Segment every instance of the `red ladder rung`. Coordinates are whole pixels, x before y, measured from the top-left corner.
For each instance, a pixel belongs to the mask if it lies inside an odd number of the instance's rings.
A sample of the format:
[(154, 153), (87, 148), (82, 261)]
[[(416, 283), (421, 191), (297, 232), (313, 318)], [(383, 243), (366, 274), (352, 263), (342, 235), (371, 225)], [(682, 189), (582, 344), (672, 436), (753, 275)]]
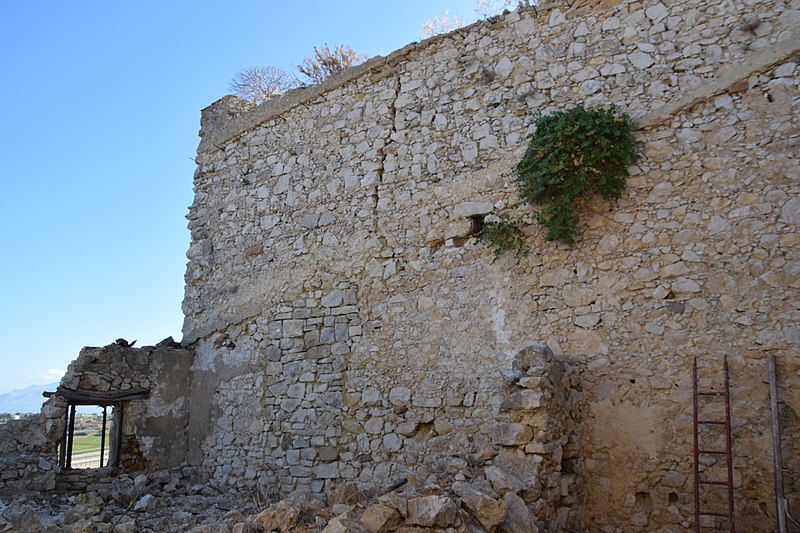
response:
[(723, 517), (728, 518), (728, 514), (727, 513), (713, 512), (702, 512), (702, 510), (699, 514), (701, 515)]
[(703, 480), (699, 480), (698, 482), (699, 484), (712, 485), (728, 486), (729, 485), (728, 481), (719, 481)]
[(726, 455), (728, 454), (727, 450), (698, 450), (698, 453), (703, 454)]
[(708, 424), (721, 425), (725, 425), (725, 421), (723, 420), (698, 420), (698, 424)]

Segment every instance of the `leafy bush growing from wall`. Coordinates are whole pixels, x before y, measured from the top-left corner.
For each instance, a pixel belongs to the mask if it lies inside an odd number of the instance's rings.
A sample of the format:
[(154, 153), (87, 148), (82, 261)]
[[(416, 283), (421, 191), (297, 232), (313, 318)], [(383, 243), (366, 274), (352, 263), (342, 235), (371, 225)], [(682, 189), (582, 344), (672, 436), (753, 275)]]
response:
[(522, 231), (523, 223), (521, 220), (508, 218), (500, 218), (495, 215), (489, 215), (483, 221), (481, 229), (476, 235), (480, 242), (488, 246), (494, 255), (493, 262), (497, 260), (499, 256), (506, 252), (514, 251), (518, 255), (527, 255), (528, 251), (525, 236)]
[(546, 240), (561, 240), (570, 245), (574, 244), (577, 219), (574, 209), (592, 195), (599, 192), (605, 200), (619, 199), (624, 188), (629, 166), (637, 160), (633, 132), (635, 127), (631, 118), (625, 113), (618, 113), (615, 107), (588, 110), (580, 106), (568, 110), (555, 112), (538, 118), (526, 153), (516, 168), (516, 182), (525, 201), (541, 207), (536, 220), (547, 229)]

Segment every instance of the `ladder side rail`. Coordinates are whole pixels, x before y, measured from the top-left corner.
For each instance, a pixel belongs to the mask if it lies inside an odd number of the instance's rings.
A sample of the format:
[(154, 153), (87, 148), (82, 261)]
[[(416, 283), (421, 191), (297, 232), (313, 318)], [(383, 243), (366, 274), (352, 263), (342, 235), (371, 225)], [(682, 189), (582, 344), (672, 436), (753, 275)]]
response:
[(778, 533), (786, 533), (787, 529), (786, 516), (787, 512), (784, 494), (783, 467), (781, 448), (780, 415), (779, 410), (779, 401), (775, 355), (771, 352), (768, 356), (769, 381), (772, 424), (773, 452), (773, 457), (775, 476), (776, 509)]
[(700, 533), (700, 494), (699, 465), (699, 442), (698, 419), (697, 360), (696, 354), (693, 359), (692, 374), (692, 381), (693, 423), (693, 472), (694, 494), (694, 529), (695, 533)]
[(733, 494), (732, 446), (730, 411), (730, 389), (728, 359), (727, 361), (727, 354), (724, 358), (724, 390), (725, 412), (725, 422), (727, 461), (727, 482), (729, 533), (735, 533), (734, 505)]

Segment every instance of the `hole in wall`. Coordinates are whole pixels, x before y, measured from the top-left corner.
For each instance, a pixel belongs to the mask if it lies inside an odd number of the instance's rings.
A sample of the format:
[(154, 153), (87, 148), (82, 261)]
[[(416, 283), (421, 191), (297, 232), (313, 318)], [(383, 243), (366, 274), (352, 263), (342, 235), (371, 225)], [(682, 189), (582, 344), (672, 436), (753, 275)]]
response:
[(431, 422), (422, 422), (418, 425), (416, 430), (414, 434), (415, 437), (423, 437), (428, 436), (432, 434), (434, 430), (434, 424), (431, 420)]
[(674, 492), (670, 492), (668, 495), (668, 504), (671, 505), (677, 505), (678, 503), (678, 495)]
[(740, 24), (740, 27), (742, 31), (749, 33), (755, 36), (757, 34), (756, 30), (761, 26), (761, 22), (760, 17), (758, 15), (750, 17), (743, 17)]
[(470, 227), (468, 235), (472, 235), (476, 234), (482, 230), (484, 226), (486, 214), (480, 214), (476, 215), (470, 217)]
[(648, 492), (637, 492), (635, 496), (637, 509), (647, 512), (651, 511), (653, 507), (653, 503), (652, 498)]
[(561, 469), (562, 473), (569, 474), (576, 474), (576, 459), (564, 459), (561, 463)]
[(629, 381), (631, 384), (635, 384), (636, 382), (636, 380), (634, 379), (629, 379)]
[(478, 81), (481, 83), (488, 84), (492, 82), (495, 78), (495, 74), (493, 70), (485, 67), (480, 71), (480, 76)]
[(432, 252), (444, 246), (444, 240), (440, 239), (436, 239), (438, 240), (431, 241), (427, 243), (428, 248), (430, 248)]

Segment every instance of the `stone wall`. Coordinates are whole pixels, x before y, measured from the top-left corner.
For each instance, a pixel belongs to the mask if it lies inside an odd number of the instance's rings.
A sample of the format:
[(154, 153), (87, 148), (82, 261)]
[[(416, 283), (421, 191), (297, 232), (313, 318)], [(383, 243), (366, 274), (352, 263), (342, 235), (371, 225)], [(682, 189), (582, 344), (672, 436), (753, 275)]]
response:
[[(195, 349), (188, 437), (191, 461), (204, 467), (220, 486), (324, 489), (342, 479), (378, 487), (405, 475), (422, 483), (437, 473), (437, 461), (488, 454), (543, 457), (546, 486), (558, 479), (564, 491), (527, 502), (545, 529), (586, 520), (595, 530), (680, 531), (692, 525), (691, 360), (697, 355), (706, 380), (721, 379), (722, 356), (729, 356), (732, 382), (735, 495), (740, 528), (755, 530), (774, 516), (766, 354), (776, 354), (783, 401), (784, 447), (790, 508), (798, 509), (800, 377), (798, 370), (799, 179), (798, 0), (723, 2), (622, 0), (581, 8), (542, 4), (401, 49), (317, 86), (253, 107), (228, 96), (204, 111), (193, 204), (188, 217), (192, 236), (186, 279), (184, 342)], [(580, 240), (572, 249), (547, 241), (514, 190), (513, 173), (535, 115), (578, 105), (615, 105), (639, 119), (641, 156), (620, 202), (585, 205)], [(545, 342), (565, 367), (576, 408), (548, 404), (549, 419), (563, 425), (543, 442), (519, 443), (534, 420), (502, 407), (517, 386), (507, 380), (520, 348)], [(531, 254), (497, 260), (471, 237), (473, 218), (491, 212), (525, 216)], [(569, 509), (560, 523), (554, 517), (560, 507)]]
[(56, 485), (56, 476), (61, 472), (54, 455), (55, 443), (49, 443), (44, 434), (44, 417), (36, 416), (25, 419), (13, 420), (0, 427), (0, 498), (31, 492), (42, 492), (54, 489)]

